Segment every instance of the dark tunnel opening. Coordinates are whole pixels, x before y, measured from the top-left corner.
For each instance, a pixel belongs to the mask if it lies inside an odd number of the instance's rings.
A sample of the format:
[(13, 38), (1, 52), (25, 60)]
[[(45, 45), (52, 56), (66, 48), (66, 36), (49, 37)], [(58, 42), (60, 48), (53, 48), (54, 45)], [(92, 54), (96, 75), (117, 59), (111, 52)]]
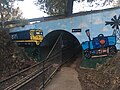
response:
[(41, 44), (41, 53), (42, 51), (41, 55), (41, 59), (45, 59), (49, 54), (54, 47), (54, 51), (53, 49), (52, 54), (58, 52), (62, 54), (62, 59), (64, 60), (69, 58), (74, 55), (79, 54), (82, 52), (81, 46), (78, 40), (75, 36), (68, 32), (64, 30), (55, 30), (47, 34), (44, 38), (42, 43)]

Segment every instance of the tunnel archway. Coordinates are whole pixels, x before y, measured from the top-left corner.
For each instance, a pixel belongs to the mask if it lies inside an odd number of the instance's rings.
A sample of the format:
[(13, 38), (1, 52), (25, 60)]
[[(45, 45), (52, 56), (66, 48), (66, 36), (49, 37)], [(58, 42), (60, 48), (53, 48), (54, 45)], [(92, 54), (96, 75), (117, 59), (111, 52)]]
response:
[(57, 42), (59, 42), (57, 47), (55, 51), (59, 51), (62, 47), (62, 51), (63, 50), (67, 51), (63, 53), (65, 54), (62, 55), (63, 59), (65, 59), (65, 57), (69, 57), (69, 53), (71, 53), (71, 55), (76, 54), (82, 52), (81, 46), (78, 40), (74, 35), (67, 31), (63, 30), (55, 30), (47, 34), (44, 38), (42, 43), (41, 44), (41, 49), (42, 55), (41, 53), (42, 59), (45, 59), (49, 53), (50, 51), (53, 47), (59, 37), (60, 37), (59, 41)]

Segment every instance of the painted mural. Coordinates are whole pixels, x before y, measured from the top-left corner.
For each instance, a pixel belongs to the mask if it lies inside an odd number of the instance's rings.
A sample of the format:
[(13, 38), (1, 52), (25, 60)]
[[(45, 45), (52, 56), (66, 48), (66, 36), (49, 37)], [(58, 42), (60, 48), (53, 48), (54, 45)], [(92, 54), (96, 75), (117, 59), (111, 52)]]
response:
[[(71, 33), (75, 36), (76, 36), (80, 43), (84, 42), (84, 41), (88, 40), (88, 38), (85, 33), (85, 30), (90, 29), (91, 37), (91, 38), (99, 36), (97, 35), (100, 34), (104, 34), (106, 36), (112, 35), (113, 31), (113, 30), (110, 25), (105, 26), (105, 21), (107, 21), (111, 20), (112, 17), (116, 15), (119, 16), (120, 14), (120, 8), (115, 8), (117, 9), (103, 10), (102, 10), (96, 13), (94, 13), (96, 12), (87, 14), (75, 16), (67, 18), (55, 20), (46, 21), (44, 22), (40, 22), (35, 24), (27, 25), (24, 27), (19, 27), (11, 29), (10, 32), (25, 31), (23, 30), (34, 29), (39, 29), (43, 30), (43, 34), (44, 36), (48, 34), (48, 33), (53, 31), (54, 30), (65, 30)], [(81, 29), (81, 32), (72, 33), (72, 29)], [(117, 48), (120, 49), (120, 44), (117, 44)]]
[(104, 34), (98, 34), (98, 36), (93, 38), (94, 39), (91, 39), (90, 34), (90, 30), (88, 29), (85, 31), (87, 36), (88, 36), (89, 40), (89, 41), (82, 42), (82, 45), (81, 43), (83, 50), (83, 51), (85, 58), (89, 58), (88, 59), (97, 57), (101, 57), (113, 55), (117, 53), (117, 50), (115, 44), (116, 46), (116, 35), (104, 36)]

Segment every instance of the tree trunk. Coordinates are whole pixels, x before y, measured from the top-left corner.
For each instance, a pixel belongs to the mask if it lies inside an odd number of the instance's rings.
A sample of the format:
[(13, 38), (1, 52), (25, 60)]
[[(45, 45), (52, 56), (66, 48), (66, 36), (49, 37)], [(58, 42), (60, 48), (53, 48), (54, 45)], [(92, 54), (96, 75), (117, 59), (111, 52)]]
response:
[(65, 11), (65, 15), (68, 16), (72, 15), (73, 8), (73, 4), (74, 0), (67, 0), (67, 5)]

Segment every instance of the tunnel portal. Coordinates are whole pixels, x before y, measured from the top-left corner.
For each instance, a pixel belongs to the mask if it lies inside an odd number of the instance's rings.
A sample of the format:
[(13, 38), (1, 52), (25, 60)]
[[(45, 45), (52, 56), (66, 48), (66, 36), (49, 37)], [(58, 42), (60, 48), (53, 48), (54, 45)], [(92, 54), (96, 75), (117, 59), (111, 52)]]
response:
[[(64, 62), (73, 56), (81, 52), (82, 52), (81, 46), (78, 40), (75, 36), (68, 32), (64, 30), (55, 30), (49, 33), (44, 37), (43, 42), (42, 41), (40, 48), (41, 46), (41, 55), (42, 59), (44, 59), (50, 57), (56, 56), (59, 55), (60, 60), (62, 57), (62, 61)], [(58, 60), (58, 57), (57, 58)]]

